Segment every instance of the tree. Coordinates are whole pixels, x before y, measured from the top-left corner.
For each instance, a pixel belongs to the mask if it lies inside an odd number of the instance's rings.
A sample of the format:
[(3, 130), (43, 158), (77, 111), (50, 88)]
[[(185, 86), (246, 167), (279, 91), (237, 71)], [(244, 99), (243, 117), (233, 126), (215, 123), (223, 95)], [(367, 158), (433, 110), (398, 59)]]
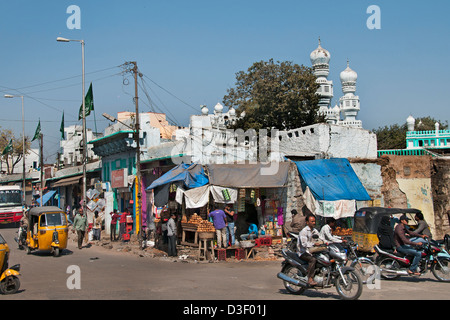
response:
[[(11, 130), (7, 129), (8, 130), (0, 130), (0, 152), (4, 150), (12, 139), (12, 148), (9, 152), (5, 152), (2, 156), (2, 161), (6, 162), (7, 174), (14, 174), (14, 168), (21, 160), (23, 156), (23, 143), (22, 136), (16, 138)], [(28, 137), (25, 137), (25, 151), (27, 154), (30, 147), (30, 143)]]
[[(406, 148), (406, 142), (407, 124), (405, 123), (401, 125), (396, 124), (389, 126), (380, 127), (372, 131), (378, 136), (377, 137), (378, 150), (401, 149)], [(448, 128), (448, 123), (446, 122), (438, 121), (433, 118), (429, 117), (424, 117), (415, 119), (415, 130), (420, 131), (435, 130), (435, 123), (439, 122), (441, 131)]]
[(235, 108), (239, 113), (245, 112), (245, 117), (241, 117), (233, 127), (247, 130), (251, 128), (257, 130), (275, 128), (281, 130), (288, 130), (324, 121), (323, 116), (318, 115), (318, 108), (319, 96), (315, 93), (319, 87), (311, 68), (289, 62), (275, 62), (271, 59), (254, 63), (246, 72), (242, 71), (236, 73), (236, 80), (235, 87), (227, 90), (227, 94), (223, 99), (224, 105)]

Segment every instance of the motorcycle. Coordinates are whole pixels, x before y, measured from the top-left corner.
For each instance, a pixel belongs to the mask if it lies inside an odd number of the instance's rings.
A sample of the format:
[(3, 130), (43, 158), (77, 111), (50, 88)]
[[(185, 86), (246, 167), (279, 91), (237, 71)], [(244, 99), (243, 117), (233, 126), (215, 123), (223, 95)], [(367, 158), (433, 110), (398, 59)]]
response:
[[(345, 266), (347, 260), (347, 256), (344, 250), (335, 244), (330, 244), (324, 247), (324, 251), (312, 253), (317, 260), (314, 273), (314, 280), (317, 284), (313, 288), (327, 288), (335, 286), (340, 297), (346, 300), (354, 300), (359, 298), (362, 293), (363, 285), (360, 275), (353, 267)], [(301, 294), (311, 287), (308, 283), (307, 272), (308, 266), (308, 262), (301, 260), (296, 252), (284, 247), (282, 254), (285, 260), (282, 263), (282, 269), (276, 276), (282, 280), (285, 287), (288, 292), (294, 294)]]
[(347, 251), (348, 258), (350, 262), (350, 267), (354, 268), (360, 272), (364, 284), (371, 283), (375, 282), (376, 271), (377, 273), (375, 262), (371, 259), (365, 256), (359, 256), (357, 252), (358, 250), (358, 244), (352, 241), (348, 241), (350, 242), (342, 243), (342, 245)]
[(293, 252), (296, 252), (297, 248), (297, 245), (299, 234), (291, 231), (292, 232), (288, 232), (287, 247), (287, 249)]
[(19, 249), (22, 250), (26, 247), (27, 234), (27, 230), (21, 226), (20, 231), (17, 231), (18, 235), (19, 236), (14, 238), (14, 239), (18, 244)]
[[(418, 266), (420, 275), (424, 274), (430, 269), (436, 279), (442, 282), (450, 282), (450, 255), (446, 250), (444, 245), (441, 245), (437, 242), (426, 238), (423, 244), (420, 248), (421, 252), (421, 259)], [(378, 255), (376, 263), (380, 270), (382, 278), (390, 280), (398, 278), (403, 275), (409, 275), (408, 271), (413, 260), (413, 256), (406, 255), (399, 252), (395, 253), (391, 250), (381, 249), (377, 244), (374, 248)]]

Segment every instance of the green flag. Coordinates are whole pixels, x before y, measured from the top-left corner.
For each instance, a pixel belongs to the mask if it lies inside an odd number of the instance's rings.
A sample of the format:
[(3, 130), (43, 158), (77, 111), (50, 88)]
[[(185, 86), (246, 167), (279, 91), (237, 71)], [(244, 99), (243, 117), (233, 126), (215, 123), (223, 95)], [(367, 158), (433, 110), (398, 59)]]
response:
[(35, 134), (32, 140), (31, 141), (31, 142), (37, 139), (39, 139), (41, 132), (41, 130), (40, 119), (39, 122), (35, 132)]
[(64, 113), (63, 111), (62, 117), (60, 129), (61, 135), (61, 140), (64, 140), (65, 137), (64, 132)]
[(11, 152), (13, 148), (12, 142), (12, 138), (10, 141), (4, 149), (2, 153), (2, 155), (5, 155)]
[[(93, 111), (94, 110), (93, 95), (92, 87), (92, 83), (91, 83), (85, 98), (85, 117), (89, 116), (92, 110)], [(79, 119), (80, 121), (83, 117), (83, 105), (81, 105), (79, 111)]]

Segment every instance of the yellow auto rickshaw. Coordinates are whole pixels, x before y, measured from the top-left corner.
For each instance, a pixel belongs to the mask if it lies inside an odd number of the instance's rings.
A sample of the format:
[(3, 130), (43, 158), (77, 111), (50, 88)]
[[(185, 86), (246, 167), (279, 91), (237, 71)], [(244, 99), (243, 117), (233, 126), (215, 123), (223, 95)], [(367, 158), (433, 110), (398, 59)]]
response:
[(5, 294), (13, 294), (17, 292), (20, 286), (20, 282), (18, 276), (20, 275), (19, 270), (20, 272), (20, 265), (18, 264), (8, 269), (8, 263), (10, 250), (4, 238), (0, 235), (0, 293)]
[(29, 214), (29, 219), (26, 244), (28, 253), (31, 253), (32, 250), (51, 251), (55, 257), (59, 256), (63, 250), (67, 247), (68, 231), (67, 217), (65, 212), (59, 208), (54, 206), (45, 206), (43, 207), (35, 207), (30, 209)]
[(379, 243), (377, 235), (377, 231), (382, 217), (386, 215), (391, 217), (393, 225), (396, 221), (403, 214), (407, 215), (410, 219), (411, 228), (414, 229), (417, 227), (417, 223), (414, 218), (415, 214), (421, 212), (420, 210), (412, 208), (405, 209), (399, 208), (368, 207), (367, 207), (356, 210), (354, 217), (354, 222), (352, 234), (352, 240), (358, 244), (358, 250), (365, 252), (375, 252), (373, 247)]

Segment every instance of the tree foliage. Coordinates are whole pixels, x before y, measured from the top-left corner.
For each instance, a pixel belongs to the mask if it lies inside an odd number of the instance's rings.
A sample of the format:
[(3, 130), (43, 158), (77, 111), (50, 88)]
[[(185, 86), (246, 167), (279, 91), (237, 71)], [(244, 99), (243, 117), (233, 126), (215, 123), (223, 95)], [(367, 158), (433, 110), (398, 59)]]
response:
[[(390, 126), (386, 126), (373, 130), (377, 137), (378, 150), (401, 149), (406, 148), (406, 142), (407, 124), (405, 123), (401, 125), (395, 124)], [(415, 131), (422, 131), (435, 130), (435, 124), (437, 121), (440, 125), (440, 130), (444, 130), (448, 128), (448, 123), (436, 120), (428, 116), (429, 117), (424, 117), (415, 119)]]
[[(23, 154), (22, 149), (23, 151), (23, 143), (22, 136), (15, 137), (11, 129), (2, 129), (0, 132), (0, 154), (5, 148), (8, 144), (12, 138), (12, 148), (11, 152), (1, 156), (2, 166), (6, 166), (6, 174), (13, 174), (15, 166), (21, 161)], [(30, 146), (29, 137), (25, 137), (25, 152), (28, 153)], [(5, 165), (2, 164), (5, 163)]]
[(316, 93), (319, 86), (316, 82), (316, 78), (313, 74), (311, 68), (289, 62), (275, 62), (271, 59), (254, 63), (246, 72), (242, 71), (236, 73), (236, 80), (235, 87), (227, 90), (227, 94), (223, 99), (224, 105), (236, 108), (237, 114), (245, 112), (245, 116), (236, 122), (235, 127), (247, 130), (251, 128), (256, 130), (275, 128), (281, 130), (288, 130), (324, 121), (323, 117), (318, 115), (318, 108), (319, 97)]

